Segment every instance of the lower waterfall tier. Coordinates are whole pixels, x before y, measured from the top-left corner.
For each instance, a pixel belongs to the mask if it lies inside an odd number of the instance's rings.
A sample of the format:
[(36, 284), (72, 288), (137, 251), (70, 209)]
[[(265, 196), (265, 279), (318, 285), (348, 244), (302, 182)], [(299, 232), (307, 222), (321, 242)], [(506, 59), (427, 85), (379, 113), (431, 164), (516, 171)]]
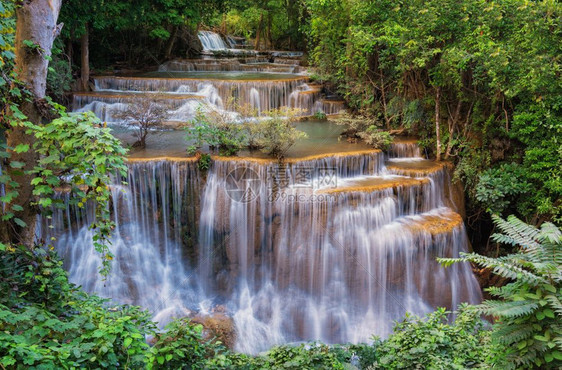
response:
[(99, 258), (94, 250), (88, 225), (93, 219), (94, 207), (88, 204), (85, 210), (69, 207), (65, 210), (55, 210), (52, 220), (44, 220), (45, 237), (57, 236), (56, 248), (64, 258), (71, 280), (85, 289), (120, 302), (138, 304), (152, 311), (161, 324), (175, 317), (210, 311), (215, 305), (223, 305), (233, 318), (237, 331), (236, 350), (254, 354), (277, 344), (307, 340), (321, 340), (329, 343), (365, 342), (373, 335), (385, 336), (390, 332), (393, 320), (401, 319), (406, 311), (422, 315), (440, 305), (453, 309), (461, 302), (478, 303), (481, 299), (480, 289), (468, 264), (458, 264), (445, 270), (435, 261), (436, 257), (455, 257), (468, 248), (462, 217), (445, 206), (447, 196), (442, 183), (431, 178), (388, 176), (383, 153), (375, 150), (293, 159), (284, 164), (263, 160), (215, 158), (205, 177), (192, 160), (138, 160), (130, 162), (126, 183), (114, 180), (112, 213), (116, 224), (112, 247), (116, 259), (105, 285), (98, 274)]

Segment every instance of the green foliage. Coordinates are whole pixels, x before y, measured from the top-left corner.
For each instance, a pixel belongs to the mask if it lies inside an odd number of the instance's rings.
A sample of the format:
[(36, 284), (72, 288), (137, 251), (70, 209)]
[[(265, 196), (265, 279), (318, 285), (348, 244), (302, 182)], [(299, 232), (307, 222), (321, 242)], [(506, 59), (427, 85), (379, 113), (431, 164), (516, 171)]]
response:
[(476, 312), (469, 310), (465, 306), (460, 308), (454, 324), (447, 324), (449, 313), (443, 308), (439, 308), (434, 312), (428, 314), (425, 320), (407, 314), (404, 320), (396, 323), (393, 333), (378, 349), (380, 360), (375, 364), (374, 368), (413, 368), (450, 369), (461, 369), (477, 367), (482, 367), (486, 358), (489, 344), (489, 332), (483, 329), (484, 323)]
[(393, 138), (389, 132), (380, 130), (375, 126), (373, 125), (369, 127), (363, 132), (359, 132), (358, 135), (360, 137), (368, 144), (378, 149), (385, 150), (389, 148), (393, 141)]
[(256, 140), (256, 144), (264, 152), (279, 159), (283, 158), (287, 150), (294, 145), (297, 140), (306, 138), (307, 134), (298, 130), (294, 127), (294, 119), (295, 115), (286, 111), (276, 110), (269, 112), (267, 119), (256, 122), (257, 130), (260, 134)]
[(147, 368), (149, 369), (162, 367), (175, 369), (180, 368), (201, 369), (206, 368), (207, 359), (215, 357), (220, 354), (225, 355), (226, 349), (220, 342), (214, 341), (214, 338), (207, 340), (203, 340), (203, 326), (190, 323), (189, 319), (181, 319), (173, 321), (165, 327), (163, 332), (155, 335), (154, 344), (148, 353), (146, 358)]
[(198, 168), (202, 171), (206, 171), (210, 168), (211, 162), (211, 157), (209, 154), (203, 153), (202, 153), (198, 161)]
[(510, 204), (514, 204), (516, 199), (520, 203), (528, 204), (521, 198), (530, 192), (531, 188), (530, 184), (525, 179), (525, 172), (523, 168), (515, 163), (507, 164), (504, 163), (497, 168), (489, 169), (481, 173), (476, 188), (476, 198), (492, 213), (503, 213)]
[(194, 120), (190, 122), (186, 129), (186, 139), (194, 144), (187, 150), (193, 152), (200, 149), (207, 144), (211, 150), (218, 149), (219, 155), (231, 156), (237, 154), (244, 144), (244, 133), (242, 127), (239, 123), (233, 121), (228, 113), (223, 113), (214, 111), (206, 113), (199, 110)]
[(56, 197), (55, 188), (68, 186), (74, 196), (70, 201), (82, 208), (89, 200), (96, 203), (96, 220), (90, 227), (96, 231), (94, 238), (94, 247), (102, 256), (101, 274), (105, 275), (109, 272), (112, 255), (109, 249), (110, 237), (114, 224), (111, 220), (109, 206), (111, 195), (109, 187), (111, 176), (117, 172), (125, 177), (127, 171), (124, 161), (125, 150), (117, 139), (111, 135), (110, 130), (102, 125), (100, 121), (90, 112), (64, 115), (43, 126), (25, 124), (37, 139), (33, 149), (41, 157), (32, 172), (36, 177), (30, 182), (34, 186), (33, 193), (37, 198), (37, 204), (47, 212), (51, 206), (64, 207), (62, 200)]
[(318, 120), (326, 120), (327, 117), (325, 113), (321, 111), (316, 111), (318, 112), (314, 113), (314, 118)]
[[(56, 188), (68, 188), (74, 195), (70, 202), (82, 208), (87, 201), (93, 201), (97, 204), (96, 211), (96, 220), (90, 227), (96, 231), (94, 238), (94, 246), (102, 256), (101, 274), (105, 275), (109, 272), (112, 255), (109, 250), (110, 236), (113, 226), (110, 216), (109, 205), (111, 194), (108, 186), (111, 182), (111, 176), (117, 172), (126, 175), (126, 168), (123, 157), (126, 152), (121, 145), (92, 113), (67, 114), (59, 107), (60, 117), (42, 126), (36, 125), (28, 121), (15, 104), (11, 104), (11, 125), (21, 126), (27, 129), (27, 133), (33, 135), (36, 140), (32, 147), (28, 144), (21, 143), (14, 148), (3, 145), (0, 152), (4, 158), (11, 159), (11, 151), (18, 153), (32, 150), (40, 157), (31, 172), (35, 177), (30, 181), (33, 188), (32, 193), (36, 200), (36, 204), (48, 215), (52, 207), (63, 207), (62, 200), (56, 196)], [(8, 172), (0, 176), (0, 184), (9, 185), (9, 190), (0, 199), (5, 206), (2, 213), (2, 221), (13, 220), (18, 226), (25, 227), (25, 222), (16, 217), (16, 212), (23, 210), (22, 205), (14, 203), (20, 186)], [(24, 163), (17, 161), (9, 161), (13, 176), (22, 171)]]
[(259, 149), (271, 156), (281, 159), (289, 148), (298, 140), (306, 137), (306, 134), (298, 130), (294, 126), (297, 110), (286, 109), (267, 112), (265, 118), (257, 120), (249, 120), (251, 112), (247, 111), (242, 113), (242, 118), (247, 120), (243, 123), (236, 121), (227, 113), (212, 112), (208, 113), (198, 112), (195, 118), (186, 129), (187, 135), (186, 139), (192, 143), (187, 149), (189, 154), (194, 154), (206, 144), (212, 152), (217, 149), (220, 155), (230, 156), (235, 155), (244, 147), (248, 147), (250, 150)]
[(500, 345), (501, 350), (497, 351), (493, 363), (502, 368), (527, 368), (531, 367), (550, 368), (560, 368), (562, 364), (562, 254), (560, 253), (562, 245), (562, 232), (551, 223), (542, 223), (540, 230), (512, 216), (506, 221), (497, 216), (492, 216), (501, 233), (493, 235), (494, 241), (520, 247), (519, 252), (499, 258), (489, 258), (472, 253), (462, 255), (461, 259), (444, 259), (440, 261), (447, 266), (458, 261), (469, 261), (491, 270), (496, 274), (510, 280), (507, 285), (488, 288), (489, 293), (499, 300), (487, 300), (474, 308), (479, 313), (493, 316), (496, 320), (493, 328), (492, 339)]
[(73, 80), (71, 66), (71, 62), (65, 54), (64, 56), (62, 44), (60, 39), (55, 39), (54, 45), (52, 49), (52, 59), (50, 62), (47, 77), (47, 90), (49, 95), (61, 102), (66, 94), (71, 88), (71, 84)]
[(262, 357), (257, 360), (259, 368), (268, 369), (278, 369), (282, 368), (295, 369), (344, 369), (342, 364), (331, 350), (329, 346), (317, 343), (312, 343), (308, 344), (302, 344), (298, 346), (285, 346), (275, 347), (270, 350)]
[(62, 268), (62, 264), (53, 251), (36, 248), (32, 251), (22, 248), (7, 248), (1, 256), (0, 283), (1, 291), (9, 294), (1, 296), (0, 307), (0, 363), (3, 368), (25, 369), (30, 367), (45, 368), (81, 368), (85, 367), (112, 368), (133, 368), (142, 366), (148, 346), (144, 339), (146, 334), (153, 332), (154, 326), (149, 319), (149, 313), (132, 306), (108, 306), (107, 301), (84, 294), (68, 283), (66, 273)]

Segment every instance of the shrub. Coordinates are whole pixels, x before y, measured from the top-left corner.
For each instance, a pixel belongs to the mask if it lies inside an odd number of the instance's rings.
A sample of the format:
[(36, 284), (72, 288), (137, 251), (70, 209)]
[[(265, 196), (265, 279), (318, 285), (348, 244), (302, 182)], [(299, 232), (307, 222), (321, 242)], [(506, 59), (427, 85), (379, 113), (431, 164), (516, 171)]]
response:
[(308, 344), (302, 344), (298, 346), (283, 346), (275, 347), (270, 350), (262, 357), (255, 359), (258, 368), (271, 369), (278, 369), (282, 368), (293, 369), (344, 369), (343, 365), (337, 358), (328, 345), (317, 343), (312, 343)]
[(503, 164), (499, 167), (486, 170), (479, 177), (478, 183), (476, 187), (476, 199), (489, 209), (487, 210), (494, 213), (501, 213), (505, 211), (510, 204), (515, 204), (514, 200), (530, 191), (531, 185), (525, 179), (525, 173), (522, 167), (514, 163), (510, 164)]
[(306, 133), (299, 131), (294, 127), (294, 123), (299, 110), (293, 109), (291, 110), (273, 110), (267, 113), (268, 118), (254, 123), (256, 125), (256, 130), (260, 133), (256, 140), (257, 145), (264, 152), (281, 160), (289, 148), (294, 145), (297, 140), (307, 137)]
[(314, 113), (314, 118), (318, 120), (326, 120), (327, 118), (327, 116), (325, 112), (321, 111), (318, 111)]
[(154, 344), (147, 353), (146, 362), (148, 369), (157, 368), (169, 368), (176, 369), (181, 368), (200, 369), (207, 368), (206, 364), (207, 360), (227, 353), (227, 349), (213, 338), (207, 341), (202, 338), (203, 326), (199, 324), (193, 324), (186, 318), (173, 321), (167, 325), (162, 333), (156, 334)]
[(245, 139), (242, 125), (232, 120), (229, 113), (223, 113), (214, 111), (206, 113), (198, 111), (194, 120), (192, 120), (186, 130), (186, 139), (195, 143), (188, 148), (188, 151), (193, 153), (200, 149), (207, 144), (212, 151), (218, 149), (219, 154), (229, 156), (236, 155), (244, 145)]
[(32, 252), (25, 248), (14, 248), (4, 246), (1, 258), (2, 266), (0, 278), (0, 291), (13, 294), (3, 295), (0, 305), (0, 367), (22, 369), (32, 366), (39, 368), (82, 368), (86, 367), (121, 368), (137, 368), (142, 366), (148, 346), (145, 341), (145, 335), (153, 331), (154, 325), (150, 320), (150, 313), (133, 306), (109, 306), (107, 301), (81, 292), (68, 282), (66, 273), (62, 268), (62, 264), (54, 252), (37, 248)]
[(371, 125), (373, 126), (368, 127), (365, 131), (358, 134), (366, 143), (378, 149), (385, 150), (391, 145), (393, 141), (393, 137), (391, 136), (389, 132), (379, 130), (375, 126)]
[(424, 321), (418, 317), (407, 314), (404, 320), (396, 323), (392, 335), (378, 347), (380, 360), (374, 364), (374, 368), (405, 368), (462, 369), (482, 365), (489, 347), (489, 332), (483, 329), (484, 323), (476, 312), (469, 310), (464, 306), (459, 310), (458, 315), (454, 323), (448, 324), (448, 312), (443, 308), (439, 308), (435, 311), (428, 314)]

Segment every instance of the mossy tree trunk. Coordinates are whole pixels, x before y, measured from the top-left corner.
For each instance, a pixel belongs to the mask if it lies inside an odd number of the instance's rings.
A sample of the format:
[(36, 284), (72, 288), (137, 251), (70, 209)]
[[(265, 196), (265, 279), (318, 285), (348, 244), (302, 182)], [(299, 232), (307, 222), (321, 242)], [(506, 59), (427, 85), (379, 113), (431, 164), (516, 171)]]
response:
[[(16, 50), (15, 68), (19, 79), (31, 93), (31, 99), (23, 99), (19, 108), (26, 116), (28, 120), (36, 124), (42, 124), (45, 101), (47, 71), (53, 43), (59, 32), (62, 25), (57, 27), (57, 22), (62, 0), (23, 0), (15, 13), (17, 18), (15, 46)], [(15, 213), (15, 217), (24, 222), (26, 226), (12, 222), (3, 222), (4, 231), (0, 235), (8, 236), (10, 242), (21, 243), (28, 246), (33, 245), (37, 210), (32, 206), (33, 198), (33, 188), (30, 182), (34, 176), (27, 172), (36, 166), (37, 156), (33, 149), (34, 137), (26, 132), (26, 128), (15, 125), (6, 132), (7, 146), (14, 148), (19, 144), (30, 144), (31, 150), (24, 152), (11, 151), (7, 173), (20, 185), (13, 188), (7, 187), (8, 191), (15, 190), (19, 193), (11, 203), (21, 206), (22, 210)], [(23, 167), (13, 166), (15, 162), (23, 163)]]

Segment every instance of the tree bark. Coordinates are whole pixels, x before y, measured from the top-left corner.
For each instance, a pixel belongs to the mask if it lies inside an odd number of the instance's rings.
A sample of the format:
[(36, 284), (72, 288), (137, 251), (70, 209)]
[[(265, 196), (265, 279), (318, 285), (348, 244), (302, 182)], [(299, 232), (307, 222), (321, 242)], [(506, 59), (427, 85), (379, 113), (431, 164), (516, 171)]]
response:
[(255, 50), (259, 50), (260, 42), (260, 35), (262, 27), (263, 17), (263, 13), (262, 15), (261, 13), (260, 18), (258, 25), (258, 28), (256, 34), (255, 46), (254, 48)]
[(173, 48), (174, 47), (178, 32), (179, 28), (179, 27), (174, 25), (173, 30), (165, 50), (165, 59), (168, 60), (170, 59), (172, 54)]
[(436, 87), (435, 110), (435, 119), (436, 141), (436, 161), (440, 161), (441, 159), (441, 151), (440, 128), (440, 103), (441, 87)]
[(88, 91), (89, 87), (88, 85), (90, 76), (89, 59), (89, 26), (87, 22), (84, 27), (85, 28), (84, 32), (81, 37), (81, 83), (83, 91)]
[[(23, 100), (19, 107), (29, 121), (38, 124), (42, 124), (42, 115), (39, 107), (45, 97), (48, 65), (53, 42), (60, 31), (56, 24), (61, 6), (61, 0), (28, 0), (22, 1), (16, 12), (16, 31), (15, 46), (16, 50), (15, 69), (18, 75), (18, 79), (24, 83), (32, 95), (32, 99)], [(17, 153), (11, 150), (10, 164), (15, 161), (24, 163), (23, 169), (13, 169), (8, 165), (8, 173), (20, 186), (9, 190), (17, 190), (18, 194), (9, 206), (17, 205), (24, 207), (22, 211), (14, 212), (16, 218), (20, 219), (28, 226), (22, 227), (12, 221), (3, 223), (8, 230), (10, 242), (23, 244), (32, 247), (34, 240), (37, 210), (31, 205), (33, 198), (31, 181), (34, 176), (27, 173), (36, 166), (37, 156), (33, 150), (34, 136), (26, 133), (26, 128), (17, 125), (6, 132), (7, 145), (12, 148), (20, 144), (29, 144), (31, 148), (28, 152)], [(25, 46), (24, 41), (34, 42), (34, 47)]]

